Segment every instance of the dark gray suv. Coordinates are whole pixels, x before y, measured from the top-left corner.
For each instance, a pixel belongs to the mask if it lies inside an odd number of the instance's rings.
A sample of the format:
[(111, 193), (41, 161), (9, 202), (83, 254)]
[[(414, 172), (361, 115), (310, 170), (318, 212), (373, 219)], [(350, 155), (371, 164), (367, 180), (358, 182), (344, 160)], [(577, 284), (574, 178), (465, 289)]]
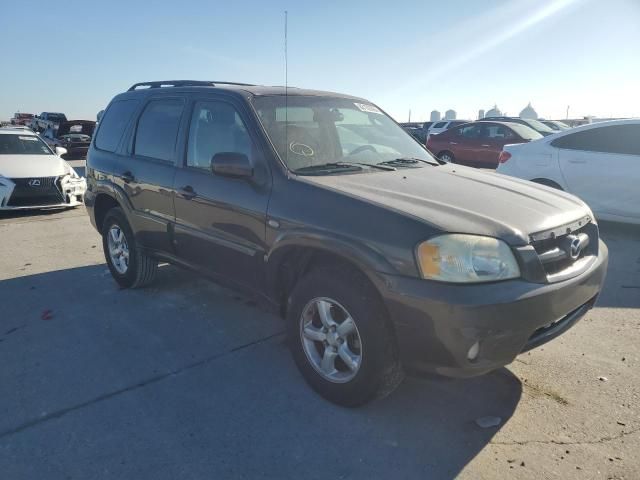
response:
[(318, 91), (217, 82), (167, 81), (137, 84), (111, 101), (100, 121), (88, 155), (86, 205), (92, 222), (102, 235), (106, 260), (115, 280), (123, 287), (140, 287), (152, 281), (159, 261), (171, 262), (261, 296), (275, 306), (286, 319), (293, 356), (302, 374), (314, 389), (333, 402), (352, 407), (393, 389), (406, 371), (429, 371), (451, 376), (476, 376), (510, 363), (520, 353), (541, 344), (566, 331), (594, 305), (606, 274), (607, 252), (590, 209), (577, 198), (557, 190), (500, 175), (439, 162), (380, 109), (365, 99)]

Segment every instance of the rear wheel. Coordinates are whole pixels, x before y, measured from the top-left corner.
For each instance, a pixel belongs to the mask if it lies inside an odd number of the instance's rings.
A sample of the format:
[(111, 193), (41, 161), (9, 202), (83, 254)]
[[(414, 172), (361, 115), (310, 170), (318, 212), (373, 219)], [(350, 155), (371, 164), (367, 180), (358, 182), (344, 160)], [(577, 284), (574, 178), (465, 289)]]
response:
[(313, 389), (329, 401), (345, 406), (355, 406), (363, 404), (376, 397), (384, 396), (394, 390), (404, 377), (397, 356), (395, 341), (386, 317), (385, 309), (374, 289), (360, 273), (344, 267), (324, 267), (312, 271), (303, 277), (291, 294), (287, 315), (289, 339), (294, 359), (303, 376)]
[(443, 151), (438, 154), (438, 159), (439, 159), (447, 163), (454, 163), (455, 159), (455, 158), (452, 152), (447, 151)]
[(144, 253), (137, 248), (134, 235), (124, 213), (120, 208), (116, 207), (107, 212), (102, 228), (103, 248), (108, 267), (113, 277), (120, 286), (126, 288), (135, 288), (147, 285), (153, 281), (157, 270), (157, 261)]

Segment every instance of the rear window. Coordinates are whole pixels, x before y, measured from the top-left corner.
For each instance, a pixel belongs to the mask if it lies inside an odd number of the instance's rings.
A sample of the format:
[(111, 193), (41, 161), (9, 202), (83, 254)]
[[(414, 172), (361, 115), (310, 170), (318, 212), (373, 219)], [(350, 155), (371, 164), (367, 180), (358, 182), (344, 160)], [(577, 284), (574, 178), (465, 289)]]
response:
[(520, 137), (526, 140), (535, 140), (543, 137), (543, 135), (528, 126), (516, 123), (510, 123), (509, 128), (516, 132)]
[(135, 155), (147, 157), (169, 162), (173, 161), (179, 126), (185, 102), (179, 99), (167, 99), (165, 100), (153, 100), (148, 103), (139, 119), (136, 134), (134, 150)]
[(115, 152), (118, 146), (127, 125), (134, 111), (138, 104), (138, 100), (131, 99), (129, 100), (121, 100), (112, 102), (101, 119), (95, 142), (96, 148), (111, 152)]
[(440, 122), (433, 125), (432, 128), (436, 129), (443, 128), (447, 125), (447, 122)]

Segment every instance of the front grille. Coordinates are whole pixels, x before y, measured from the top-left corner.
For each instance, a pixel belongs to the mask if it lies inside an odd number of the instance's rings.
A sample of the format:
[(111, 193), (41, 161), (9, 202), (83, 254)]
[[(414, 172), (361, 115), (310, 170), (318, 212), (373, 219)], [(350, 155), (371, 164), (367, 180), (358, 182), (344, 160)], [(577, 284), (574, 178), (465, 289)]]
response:
[(11, 179), (15, 186), (7, 205), (18, 207), (35, 205), (52, 205), (64, 203), (65, 199), (61, 191), (59, 184), (59, 177), (32, 177), (30, 178), (21, 178)]
[(560, 278), (563, 273), (571, 271), (577, 275), (581, 270), (575, 267), (587, 263), (586, 259), (597, 256), (599, 235), (597, 226), (587, 217), (569, 225), (532, 235), (531, 244), (536, 252), (549, 281)]

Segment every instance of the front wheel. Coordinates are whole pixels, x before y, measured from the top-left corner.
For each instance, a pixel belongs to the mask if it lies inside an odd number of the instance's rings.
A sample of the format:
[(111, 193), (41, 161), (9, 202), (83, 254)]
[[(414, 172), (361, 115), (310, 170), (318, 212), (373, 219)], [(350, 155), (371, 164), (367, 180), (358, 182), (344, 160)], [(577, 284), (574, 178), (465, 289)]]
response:
[(119, 208), (113, 208), (106, 214), (102, 229), (103, 248), (108, 267), (113, 277), (122, 288), (135, 288), (147, 285), (153, 281), (157, 271), (157, 261), (144, 253), (137, 248), (134, 235), (123, 211)]
[(455, 159), (454, 154), (448, 151), (443, 151), (438, 154), (438, 159), (439, 159), (444, 162), (449, 163), (454, 163)]
[(373, 288), (359, 272), (340, 267), (324, 267), (312, 271), (304, 276), (291, 295), (287, 315), (289, 339), (294, 359), (303, 376), (313, 389), (329, 401), (345, 406), (357, 406), (393, 391), (402, 380), (403, 374), (398, 360), (394, 337), (386, 317), (385, 309)]

